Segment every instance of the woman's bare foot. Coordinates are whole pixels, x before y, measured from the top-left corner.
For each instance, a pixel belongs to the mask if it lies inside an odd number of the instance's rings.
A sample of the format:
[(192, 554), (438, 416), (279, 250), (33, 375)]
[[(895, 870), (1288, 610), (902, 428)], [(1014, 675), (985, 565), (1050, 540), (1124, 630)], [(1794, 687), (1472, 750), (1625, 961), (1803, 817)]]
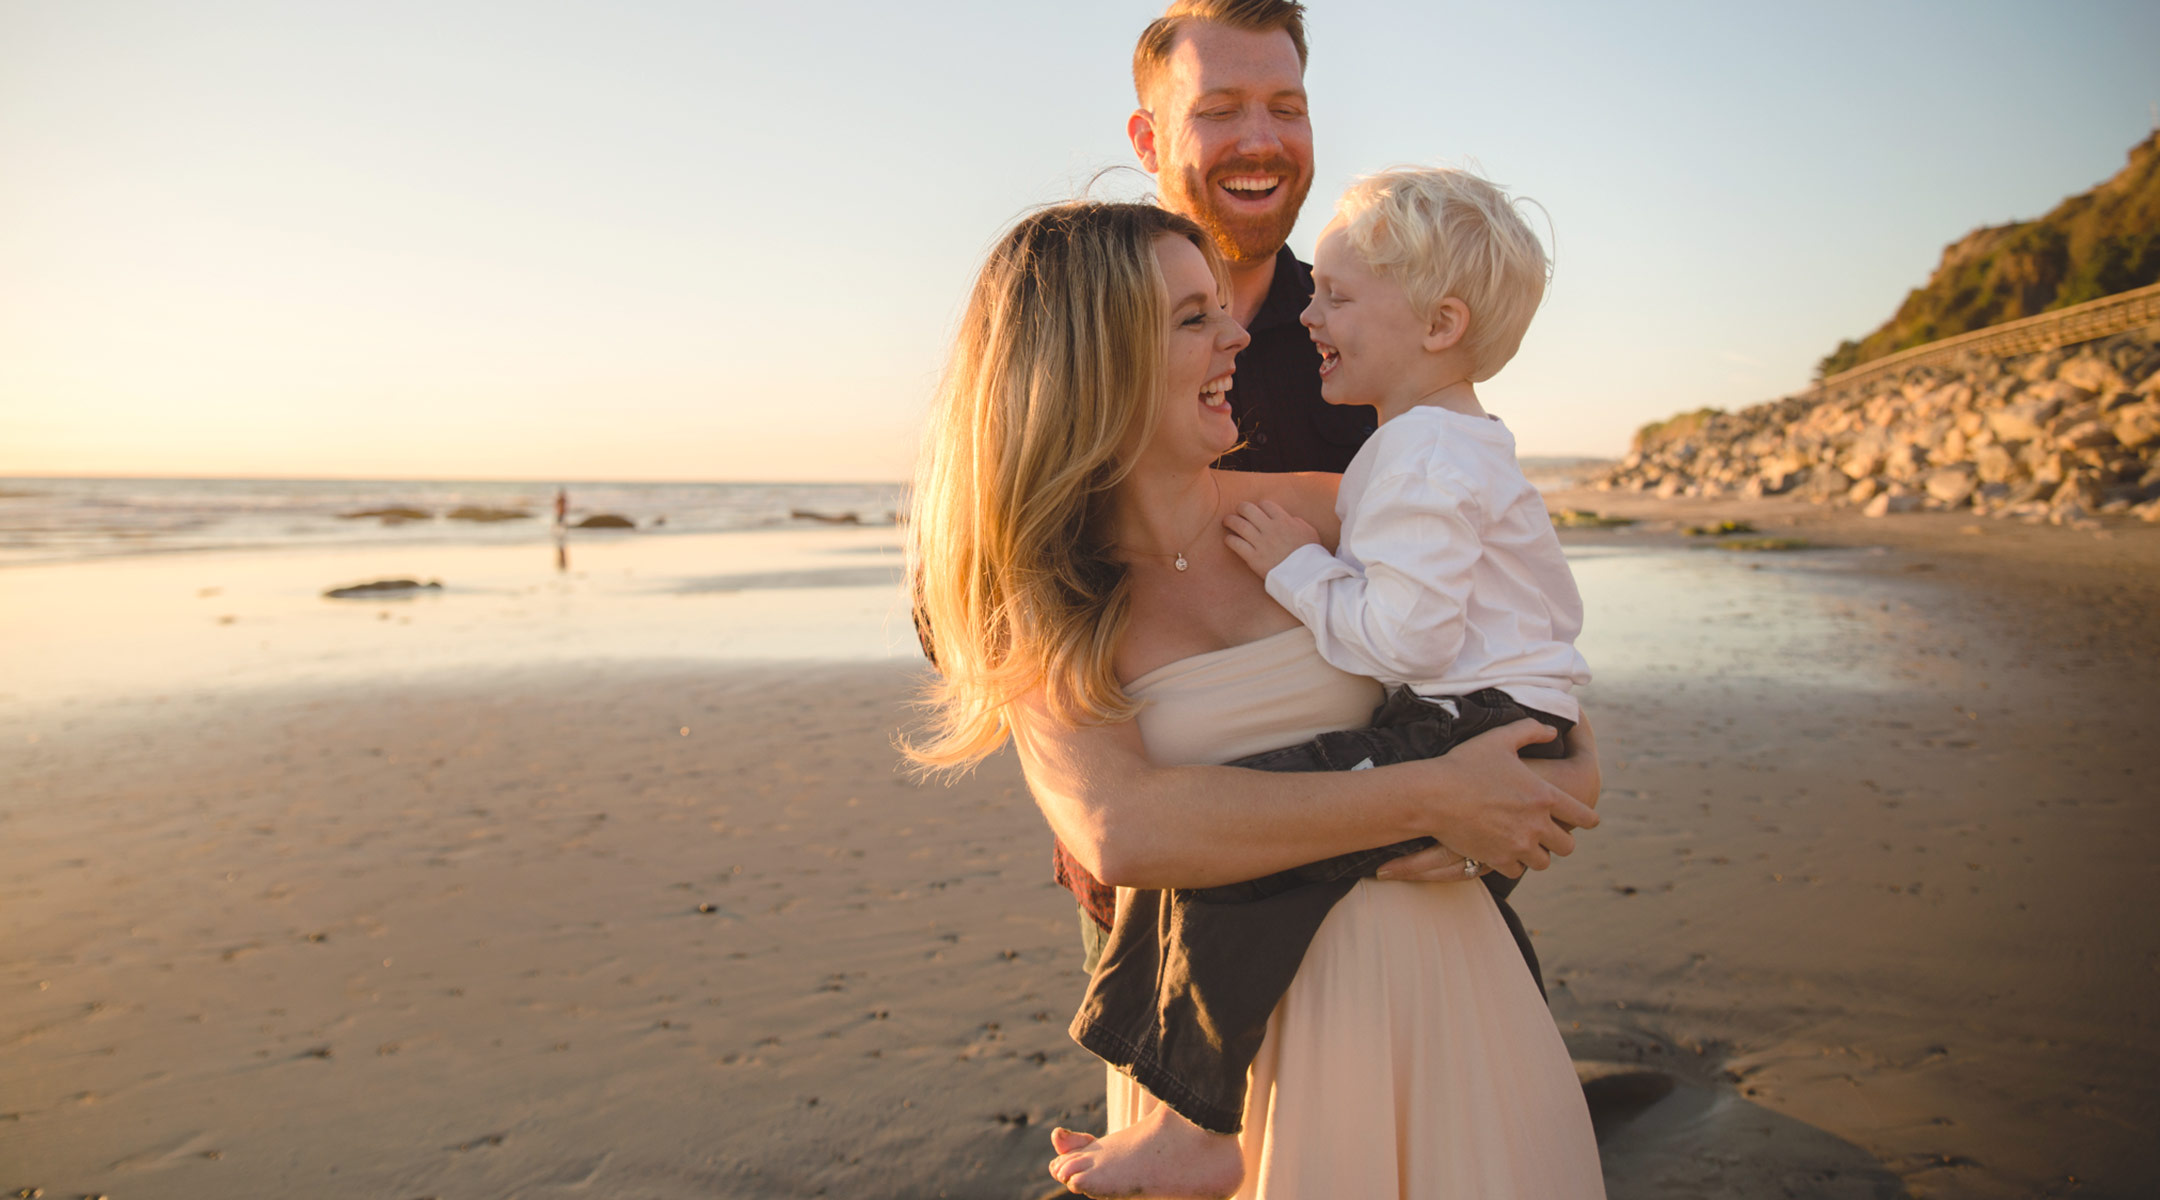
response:
[(1074, 1193), (1103, 1200), (1137, 1198), (1153, 1200), (1223, 1200), (1236, 1192), (1243, 1182), (1242, 1152), (1235, 1136), (1207, 1132), (1160, 1105), (1137, 1123), (1100, 1139), (1061, 1129), (1053, 1130), (1053, 1144), (1060, 1154), (1049, 1166), (1050, 1174)]

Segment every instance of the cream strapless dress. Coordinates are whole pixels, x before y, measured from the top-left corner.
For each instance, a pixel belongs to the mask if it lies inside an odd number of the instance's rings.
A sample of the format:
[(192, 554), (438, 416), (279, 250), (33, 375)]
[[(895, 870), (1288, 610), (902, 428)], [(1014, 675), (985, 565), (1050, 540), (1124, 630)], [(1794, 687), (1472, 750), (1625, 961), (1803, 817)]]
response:
[[(1558, 1030), (1486, 888), (1475, 883), (1380, 882), (1360, 881), (1323, 923), (1270, 1024), (1252, 1071), (1242, 1142), (1247, 1177), (1239, 1200), (1426, 1200), (1485, 1197), (1519, 1200), (1579, 1200), (1604, 1196), (1592, 1126), (1580, 1087)], [(1364, 723), (1380, 699), (1379, 685), (1328, 666), (1303, 626), (1254, 642), (1179, 660), (1133, 681), (1127, 692), (1145, 702), (1137, 720), (1152, 759), (1163, 764), (1218, 763)], [(1158, 1102), (1128, 1078), (1110, 1070), (1107, 1113), (1111, 1132), (1135, 1122)]]

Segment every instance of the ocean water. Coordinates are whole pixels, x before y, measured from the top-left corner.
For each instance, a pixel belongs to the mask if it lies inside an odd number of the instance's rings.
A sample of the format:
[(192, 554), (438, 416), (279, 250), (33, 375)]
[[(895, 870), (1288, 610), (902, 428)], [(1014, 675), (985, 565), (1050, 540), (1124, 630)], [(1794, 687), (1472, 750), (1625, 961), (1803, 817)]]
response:
[[(507, 545), (550, 541), (555, 490), (568, 490), (570, 524), (603, 512), (631, 519), (641, 534), (672, 535), (823, 526), (794, 512), (849, 516), (865, 526), (893, 524), (905, 490), (899, 483), (736, 483), (510, 482), (71, 478), (0, 478), (0, 566), (171, 552), (344, 546)], [(530, 513), (523, 519), (487, 522), (448, 519), (447, 514), (463, 506)], [(427, 519), (391, 521), (343, 515), (392, 507), (426, 511)], [(617, 531), (578, 531), (577, 538), (621, 536)]]
[[(828, 523), (792, 514), (817, 513), (869, 526), (892, 525), (904, 505), (905, 485), (898, 483), (740, 483), (510, 482), (210, 479), (0, 478), (0, 567), (169, 552), (347, 546), (510, 545), (550, 541), (554, 495), (558, 485), (568, 490), (570, 524), (603, 512), (631, 519), (642, 535), (666, 535), (822, 527)], [(1606, 464), (1601, 459), (1528, 457), (1522, 463), (1528, 478), (1546, 491), (1571, 486)], [(449, 512), (467, 506), (530, 513), (527, 518), (487, 523), (448, 519)], [(344, 515), (383, 508), (408, 508), (432, 514), (426, 519), (393, 521)], [(578, 538), (622, 536), (611, 531), (575, 531)]]

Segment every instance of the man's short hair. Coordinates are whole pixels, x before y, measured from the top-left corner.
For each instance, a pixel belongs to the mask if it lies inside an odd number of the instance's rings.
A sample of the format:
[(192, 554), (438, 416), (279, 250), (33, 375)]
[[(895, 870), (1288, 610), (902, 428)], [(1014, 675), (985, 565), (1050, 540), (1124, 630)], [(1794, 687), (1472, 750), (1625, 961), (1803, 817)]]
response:
[(1284, 31), (1291, 37), (1303, 71), (1307, 61), (1307, 46), (1303, 23), (1304, 5), (1293, 0), (1175, 0), (1161, 17), (1149, 24), (1140, 37), (1134, 53), (1132, 71), (1137, 98), (1143, 107), (1149, 104), (1149, 91), (1166, 67), (1177, 36), (1188, 22), (1208, 22), (1248, 32)]
[(1518, 201), (1496, 185), (1466, 170), (1405, 166), (1362, 177), (1352, 182), (1337, 207), (1349, 243), (1371, 268), (1401, 285), (1415, 312), (1431, 315), (1448, 296), (1457, 298), (1470, 310), (1469, 328), (1463, 343), (1469, 353), (1473, 382), (1488, 380), (1514, 356), (1542, 299), (1551, 269), (1544, 248), (1518, 209)]

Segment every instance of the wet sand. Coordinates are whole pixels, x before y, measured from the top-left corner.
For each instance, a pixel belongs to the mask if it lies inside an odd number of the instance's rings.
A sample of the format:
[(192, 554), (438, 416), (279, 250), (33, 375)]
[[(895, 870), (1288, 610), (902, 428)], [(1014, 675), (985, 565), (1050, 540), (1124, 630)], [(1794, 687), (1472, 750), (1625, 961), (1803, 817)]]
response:
[[(1594, 685), (1591, 700), (1606, 737), (1606, 823), (1575, 858), (1518, 893), (1556, 980), (1553, 1006), (1577, 1058), (1625, 1063), (1607, 1097), (1616, 1113), (1657, 1098), (1668, 1075), (1678, 1086), (1605, 1146), (1613, 1196), (2146, 1196), (2160, 1186), (2149, 1133), (2160, 1124), (2160, 1023), (2149, 994), (2160, 966), (2155, 771), (2149, 755), (2160, 671), (2160, 529), (2116, 524), (2099, 534), (1932, 515), (1876, 520), (1792, 503), (1692, 504), (1578, 495), (1552, 501), (1644, 519), (1630, 532), (1569, 534), (1574, 542), (1701, 546), (1676, 528), (1732, 517), (1827, 549), (1782, 555), (1690, 550), (1765, 571), (1806, 570), (1843, 636), (1813, 653), (1870, 665), (1886, 687), (1798, 681), (1774, 687), (1704, 665), (1682, 642), (1662, 684), (1638, 678)], [(1712, 623), (1762, 624), (1735, 611)]]
[[(640, 632), (608, 641), (609, 599), (573, 597), (520, 634), (565, 639), (562, 653), (522, 655), (517, 638), (458, 640), (432, 625), (485, 630), (521, 584), (500, 592), (324, 617), (306, 603), (262, 602), (288, 632), (320, 619), (331, 634), (293, 634), (260, 669), (207, 686), (10, 696), (0, 715), (0, 1128), (0, 1189), (41, 1186), (48, 1196), (1043, 1196), (1048, 1123), (1099, 1124), (1102, 1074), (1062, 1033), (1081, 986), (1072, 905), (1047, 882), (1047, 835), (1007, 757), (948, 790), (901, 778), (891, 744), (915, 666), (882, 650), (815, 664), (679, 652), (732, 592), (633, 601)], [(2148, 1137), (2160, 1119), (2160, 1035), (2147, 993), (2159, 968), (2150, 742), (2160, 530), (2072, 531), (1864, 521), (1771, 501), (1754, 519), (1841, 549), (1775, 556), (1703, 550), (1661, 523), (1748, 513), (1636, 502), (1649, 521), (1631, 530), (1569, 533), (1592, 617), (1590, 704), (1607, 754), (1606, 824), (1517, 895), (1547, 963), (1555, 1014), (1590, 1082), (1614, 1196), (2138, 1196), (2160, 1184)], [(873, 588), (808, 589), (789, 575), (755, 602), (783, 613), (825, 604), (883, 630)], [(638, 594), (676, 597), (681, 579), (845, 567), (662, 567), (637, 559)], [(231, 631), (176, 585), (145, 606), (181, 605), (205, 637)]]

